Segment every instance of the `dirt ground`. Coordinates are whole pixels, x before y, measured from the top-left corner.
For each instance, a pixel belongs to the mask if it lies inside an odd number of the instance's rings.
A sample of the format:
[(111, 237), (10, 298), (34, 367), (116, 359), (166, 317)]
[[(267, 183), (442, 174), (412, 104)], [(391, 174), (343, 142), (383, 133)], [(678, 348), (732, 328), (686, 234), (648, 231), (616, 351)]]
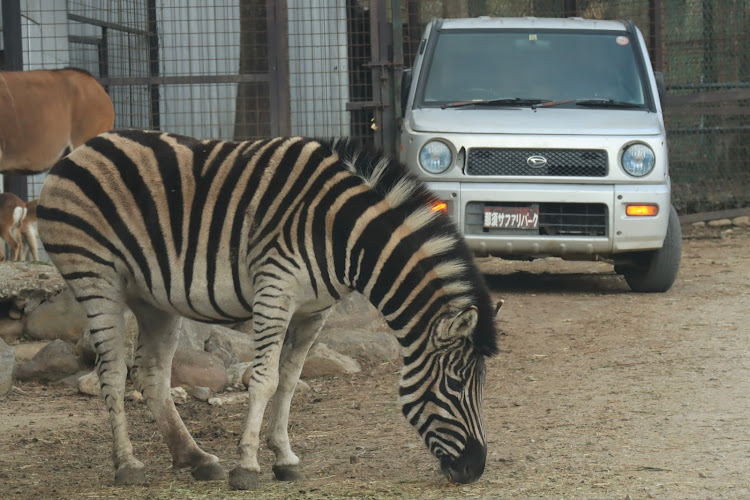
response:
[[(400, 414), (396, 400), (398, 365), (369, 366), (360, 375), (311, 380), (312, 391), (294, 397), (290, 435), (308, 479), (294, 484), (276, 482), (271, 474), (272, 454), (263, 450), (261, 484), (256, 492), (232, 492), (226, 483), (196, 483), (187, 472), (171, 472), (169, 454), (144, 404), (127, 403), (136, 454), (146, 463), (150, 483), (146, 487), (114, 488), (109, 429), (103, 402), (60, 386), (21, 385), (0, 401), (0, 498), (126, 498), (130, 499), (205, 498), (661, 498), (750, 498), (750, 232), (685, 228), (682, 267), (674, 288), (666, 294), (631, 294), (623, 280), (602, 263), (568, 263), (555, 259), (526, 263), (486, 259), (481, 262), (495, 295), (506, 300), (502, 313), (501, 355), (489, 363), (484, 416), (489, 443), (488, 464), (481, 481), (458, 487), (439, 477), (437, 464)], [(216, 408), (195, 400), (179, 408), (188, 427), (205, 449), (220, 456), (226, 466), (233, 467), (245, 406), (239, 403)]]

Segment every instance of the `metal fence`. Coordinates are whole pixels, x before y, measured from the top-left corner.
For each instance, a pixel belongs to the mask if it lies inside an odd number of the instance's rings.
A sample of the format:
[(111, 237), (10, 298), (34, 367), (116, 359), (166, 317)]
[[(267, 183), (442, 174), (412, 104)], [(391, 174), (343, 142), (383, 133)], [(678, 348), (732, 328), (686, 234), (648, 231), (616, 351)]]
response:
[[(505, 16), (632, 18), (647, 38), (654, 68), (665, 72), (668, 94), (665, 105), (675, 205), (683, 213), (750, 206), (750, 170), (744, 166), (750, 151), (748, 68), (750, 64), (750, 1), (738, 0), (3, 0), (3, 56), (5, 69), (80, 67), (99, 77), (115, 104), (116, 126), (161, 129), (205, 138), (240, 139), (277, 135), (354, 136), (389, 149), (394, 148), (398, 122), (400, 70), (411, 65), (425, 24), (434, 17)], [(43, 175), (30, 178), (26, 194), (30, 200), (38, 195)], [(17, 4), (21, 29), (14, 31), (8, 13), (12, 4)], [(8, 33), (21, 33), (9, 39)]]

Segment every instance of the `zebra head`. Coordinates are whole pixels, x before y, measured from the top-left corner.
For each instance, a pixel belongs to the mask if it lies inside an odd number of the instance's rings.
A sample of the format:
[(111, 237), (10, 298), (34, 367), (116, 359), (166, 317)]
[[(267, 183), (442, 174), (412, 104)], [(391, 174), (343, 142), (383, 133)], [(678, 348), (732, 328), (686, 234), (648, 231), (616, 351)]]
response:
[(485, 376), (485, 354), (492, 355), (493, 351), (484, 353), (474, 342), (478, 328), (495, 328), (481, 321), (478, 309), (472, 306), (460, 311), (447, 311), (436, 318), (423, 342), (419, 342), (412, 353), (405, 353), (404, 366), (400, 383), (400, 402), (403, 414), (419, 433), (430, 451), (440, 462), (442, 472), (451, 480), (460, 483), (469, 483), (478, 480), (484, 472), (486, 456), (486, 443), (481, 416), (482, 389)]

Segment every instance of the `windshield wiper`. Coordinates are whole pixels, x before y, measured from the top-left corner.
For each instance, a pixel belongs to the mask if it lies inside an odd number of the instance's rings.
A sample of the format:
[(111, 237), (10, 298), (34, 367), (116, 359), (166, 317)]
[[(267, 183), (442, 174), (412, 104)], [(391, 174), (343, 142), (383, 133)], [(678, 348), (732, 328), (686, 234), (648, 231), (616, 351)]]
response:
[(533, 98), (519, 98), (502, 98), (486, 100), (460, 101), (441, 105), (441, 109), (462, 107), (474, 105), (479, 106), (533, 106), (550, 101), (545, 99)]
[(594, 107), (628, 108), (642, 108), (644, 105), (624, 101), (620, 101), (612, 99), (596, 98), (591, 99), (584, 99), (576, 100), (575, 104), (579, 106)]

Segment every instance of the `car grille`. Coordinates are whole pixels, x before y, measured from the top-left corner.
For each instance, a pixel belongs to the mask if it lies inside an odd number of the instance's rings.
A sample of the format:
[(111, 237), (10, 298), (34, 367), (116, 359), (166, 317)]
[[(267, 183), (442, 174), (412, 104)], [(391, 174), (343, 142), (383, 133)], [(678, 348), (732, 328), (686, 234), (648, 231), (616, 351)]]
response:
[[(508, 149), (472, 148), (468, 151), (466, 174), (474, 176), (551, 176), (574, 177), (603, 177), (607, 175), (608, 169), (607, 151), (601, 150), (528, 149)], [(533, 168), (526, 161), (533, 156), (543, 156), (547, 161), (545, 166)]]
[[(464, 225), (466, 234), (512, 235), (510, 234), (522, 235), (575, 236), (587, 237), (607, 236), (607, 228), (608, 212), (606, 204), (577, 203), (495, 203), (469, 202), (466, 207)], [(539, 206), (539, 223), (538, 228), (533, 230), (494, 228), (487, 229), (483, 227), (485, 206), (496, 206), (494, 205), (527, 207), (534, 205)]]

